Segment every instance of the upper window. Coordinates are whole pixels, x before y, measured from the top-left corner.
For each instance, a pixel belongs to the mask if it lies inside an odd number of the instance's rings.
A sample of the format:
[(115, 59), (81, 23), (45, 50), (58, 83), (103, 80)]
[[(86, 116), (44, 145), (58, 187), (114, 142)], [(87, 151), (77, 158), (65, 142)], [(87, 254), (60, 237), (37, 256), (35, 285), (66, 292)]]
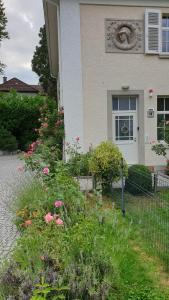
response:
[(168, 15), (164, 14), (162, 14), (160, 10), (151, 9), (147, 9), (145, 15), (145, 52), (151, 54), (158, 54), (162, 53), (165, 54), (169, 54), (169, 13)]
[(167, 16), (163, 15), (162, 18), (162, 52), (164, 52), (169, 53), (169, 16)]
[(161, 97), (160, 95), (157, 99), (157, 139), (160, 141), (168, 141), (169, 139), (169, 96)]
[(136, 96), (113, 96), (112, 99), (112, 105), (113, 111), (126, 111), (130, 110), (135, 111), (136, 109)]

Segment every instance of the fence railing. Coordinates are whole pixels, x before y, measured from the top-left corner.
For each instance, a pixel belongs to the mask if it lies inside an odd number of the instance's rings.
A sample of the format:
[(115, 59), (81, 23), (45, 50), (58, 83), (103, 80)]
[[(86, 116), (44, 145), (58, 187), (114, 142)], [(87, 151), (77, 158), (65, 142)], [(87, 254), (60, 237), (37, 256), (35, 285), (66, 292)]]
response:
[[(152, 253), (160, 258), (163, 262), (167, 270), (169, 271), (169, 177), (159, 172), (152, 174), (152, 185), (151, 189), (147, 189), (143, 186), (136, 180), (128, 180), (127, 183), (128, 187), (131, 187), (131, 191), (136, 191), (131, 193), (125, 190), (125, 184), (122, 183), (126, 181), (122, 176), (121, 180), (116, 185), (115, 196), (114, 194), (113, 199), (116, 199), (116, 205), (121, 208), (123, 215), (125, 215), (141, 235), (145, 243), (145, 247)], [(143, 172), (136, 171), (135, 177), (139, 176), (144, 177), (145, 180), (148, 180), (147, 174)]]

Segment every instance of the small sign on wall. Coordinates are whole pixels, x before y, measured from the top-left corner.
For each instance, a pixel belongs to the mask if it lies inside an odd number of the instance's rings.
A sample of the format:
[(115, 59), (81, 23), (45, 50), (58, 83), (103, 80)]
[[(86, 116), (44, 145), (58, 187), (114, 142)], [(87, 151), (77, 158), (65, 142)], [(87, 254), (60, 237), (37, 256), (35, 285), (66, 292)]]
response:
[(150, 118), (154, 118), (154, 112), (155, 112), (154, 108), (149, 108), (147, 112), (147, 117)]

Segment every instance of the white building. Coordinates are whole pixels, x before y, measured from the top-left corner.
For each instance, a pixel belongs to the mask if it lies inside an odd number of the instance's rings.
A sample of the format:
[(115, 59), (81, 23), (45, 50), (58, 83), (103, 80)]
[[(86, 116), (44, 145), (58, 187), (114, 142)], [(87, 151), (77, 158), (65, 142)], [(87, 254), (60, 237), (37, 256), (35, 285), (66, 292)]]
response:
[(52, 75), (58, 78), (60, 89), (60, 103), (64, 106), (65, 114), (66, 141), (71, 142), (73, 138), (79, 135), (83, 151), (87, 151), (90, 145), (96, 146), (103, 141), (109, 139), (118, 145), (129, 164), (142, 163), (151, 166), (158, 166), (166, 164), (165, 160), (152, 152), (152, 142), (164, 141), (169, 133), (169, 13), (169, 1), (145, 0), (44, 0), (44, 8), (50, 57), (51, 71)]

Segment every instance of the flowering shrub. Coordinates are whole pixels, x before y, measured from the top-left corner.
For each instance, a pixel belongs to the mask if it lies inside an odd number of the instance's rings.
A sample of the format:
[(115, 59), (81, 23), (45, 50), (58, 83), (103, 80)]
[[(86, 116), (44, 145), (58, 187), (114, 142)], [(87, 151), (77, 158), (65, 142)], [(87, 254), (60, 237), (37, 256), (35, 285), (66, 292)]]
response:
[(35, 130), (38, 135), (38, 139), (29, 145), (27, 152), (24, 153), (24, 158), (26, 163), (26, 167), (36, 172), (39, 176), (46, 175), (53, 175), (57, 161), (62, 158), (62, 149), (64, 134), (64, 112), (62, 107), (58, 112), (57, 107), (55, 102), (51, 100), (47, 100), (40, 110), (41, 114), (39, 121), (41, 124), (40, 128)]
[(160, 143), (156, 142), (158, 143), (150, 143), (154, 145), (152, 147), (152, 151), (154, 151), (158, 156), (162, 156), (166, 158), (166, 168), (165, 166), (164, 170), (167, 175), (169, 175), (169, 161), (167, 157), (168, 143)]

